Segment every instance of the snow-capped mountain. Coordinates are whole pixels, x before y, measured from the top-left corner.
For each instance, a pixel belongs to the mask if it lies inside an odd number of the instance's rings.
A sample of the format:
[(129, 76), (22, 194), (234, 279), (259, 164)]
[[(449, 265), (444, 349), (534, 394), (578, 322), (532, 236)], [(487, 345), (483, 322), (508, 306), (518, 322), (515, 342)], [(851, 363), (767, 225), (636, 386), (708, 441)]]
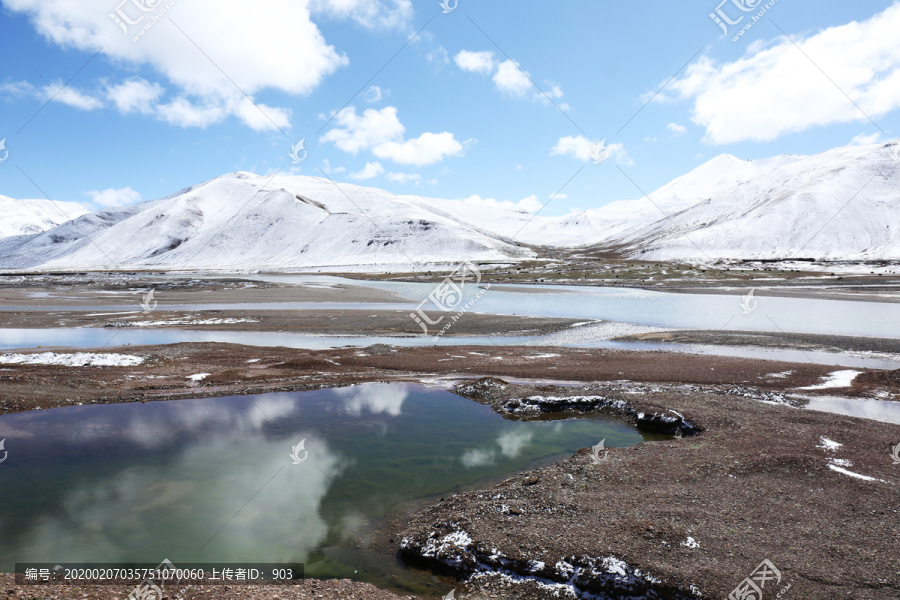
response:
[(23, 235), (31, 235), (45, 231), (89, 212), (83, 205), (73, 202), (56, 202), (48, 200), (18, 200), (0, 195), (0, 239)]
[[(786, 156), (760, 161), (741, 161), (730, 156), (719, 157), (650, 196), (659, 207), (655, 222), (625, 229), (605, 239), (604, 243), (624, 246), (624, 251), (634, 258), (687, 260), (769, 258), (864, 259), (900, 259), (900, 162), (892, 144), (838, 148), (813, 156)], [(740, 174), (740, 179), (724, 176), (716, 185), (704, 187), (695, 175), (711, 172)]]
[[(346, 184), (337, 185), (324, 178), (299, 176), (267, 178), (238, 171), (180, 191), (169, 197), (124, 208), (109, 209), (89, 214), (30, 238), (0, 241), (0, 266), (7, 268), (76, 269), (295, 269), (336, 266), (365, 269), (406, 269), (415, 264), (450, 264), (465, 259), (486, 262), (511, 262), (535, 255), (511, 240), (431, 207), (428, 201), (414, 196), (397, 196), (381, 190)], [(464, 202), (447, 203), (460, 210)], [(473, 218), (483, 210), (472, 206)]]
[(727, 154), (715, 158), (641, 199), (622, 201), (560, 217), (544, 217), (481, 202), (394, 195), (386, 191), (303, 176), (279, 176), (271, 179), (243, 172), (228, 174), (155, 201), (86, 214), (44, 232), (0, 240), (0, 268), (73, 270), (110, 269), (302, 270), (318, 267), (337, 267), (347, 270), (389, 271), (452, 264), (462, 261), (510, 263), (539, 255), (531, 246), (612, 247), (635, 259), (703, 261), (722, 258), (900, 259), (900, 161), (891, 144), (839, 148), (812, 156), (784, 156), (748, 162)]

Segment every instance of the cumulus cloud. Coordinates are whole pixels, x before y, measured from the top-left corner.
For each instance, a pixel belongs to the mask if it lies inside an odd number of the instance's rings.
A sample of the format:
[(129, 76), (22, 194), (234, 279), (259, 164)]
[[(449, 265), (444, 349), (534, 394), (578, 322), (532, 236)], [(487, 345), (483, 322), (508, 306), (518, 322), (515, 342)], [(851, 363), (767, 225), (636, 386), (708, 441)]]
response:
[(850, 141), (849, 145), (853, 146), (868, 145), (878, 143), (881, 141), (882, 136), (880, 132), (875, 132), (871, 134), (860, 134), (856, 136)]
[[(594, 151), (600, 141), (592, 141), (580, 135), (578, 136), (568, 136), (560, 138), (557, 143), (551, 150), (550, 156), (568, 156), (577, 160), (585, 162), (592, 161)], [(610, 154), (610, 156), (615, 156), (617, 164), (628, 165), (633, 164), (622, 143), (605, 144), (606, 149)]]
[(484, 74), (488, 74), (493, 71), (495, 64), (493, 52), (487, 51), (476, 52), (474, 51), (462, 50), (454, 57), (454, 61), (459, 68), (466, 71)]
[(677, 136), (682, 135), (688, 131), (686, 127), (673, 122), (667, 125), (667, 129), (672, 133)]
[[(408, 17), (411, 7), (409, 0), (321, 0), (308, 7), (306, 2), (287, 0), (260, 0), (250, 11), (241, 3), (195, 0), (174, 3), (156, 23), (152, 21), (157, 12), (141, 12), (135, 3), (121, 4), (120, 27), (109, 15), (117, 8), (106, 0), (83, 0), (79, 2), (46, 2), (42, 0), (3, 0), (6, 9), (26, 15), (38, 32), (57, 45), (92, 53), (98, 50), (111, 61), (137, 68), (152, 68), (178, 89), (176, 95), (185, 99), (168, 104), (176, 112), (163, 119), (170, 122), (208, 124), (214, 114), (220, 120), (233, 115), (255, 128), (273, 128), (287, 111), (272, 109), (274, 124), (247, 109), (242, 91), (252, 95), (270, 89), (292, 94), (309, 94), (328, 76), (349, 60), (329, 44), (311, 18), (310, 9), (340, 18), (351, 18), (372, 27), (391, 26)], [(98, 99), (84, 101), (74, 90), (56, 97), (61, 101), (83, 108), (98, 107)], [(187, 104), (202, 107), (203, 118), (183, 118)], [(128, 27), (122, 16), (138, 23)]]
[(415, 183), (417, 186), (422, 180), (422, 175), (398, 172), (390, 172), (385, 176), (388, 180), (402, 184), (411, 183)]
[(86, 193), (91, 197), (91, 201), (94, 205), (102, 207), (113, 207), (124, 206), (134, 204), (141, 200), (141, 194), (129, 187), (125, 187), (118, 189), (109, 188), (101, 191), (90, 191)]
[(310, 0), (309, 9), (315, 13), (323, 14), (336, 18), (348, 18), (369, 29), (383, 28), (388, 29), (402, 28), (408, 23), (413, 14), (413, 6), (411, 0)]
[(380, 101), (383, 97), (383, 90), (378, 86), (370, 86), (363, 95), (365, 100), (370, 103), (375, 103)]
[(163, 87), (157, 83), (151, 83), (144, 79), (138, 78), (128, 80), (120, 84), (108, 85), (107, 90), (107, 96), (114, 104), (119, 111), (125, 114), (136, 112), (144, 114), (151, 114), (155, 112), (155, 105), (164, 92)]
[(334, 143), (340, 149), (354, 155), (361, 151), (370, 150), (379, 158), (391, 160), (399, 164), (423, 166), (436, 163), (447, 157), (460, 155), (464, 149), (463, 144), (456, 140), (453, 134), (448, 132), (436, 133), (428, 132), (421, 134), (418, 138), (404, 139), (405, 129), (397, 115), (397, 109), (391, 105), (380, 110), (367, 109), (359, 116), (353, 106), (343, 110), (335, 116), (334, 120), (337, 126), (324, 134), (319, 141)]
[(378, 161), (374, 162), (367, 162), (364, 168), (360, 171), (348, 174), (350, 178), (356, 180), (365, 180), (374, 178), (384, 173), (385, 171), (382, 165)]
[(453, 134), (448, 132), (436, 133), (427, 132), (422, 134), (417, 138), (399, 142), (390, 141), (380, 144), (372, 149), (373, 153), (380, 158), (389, 159), (399, 164), (421, 166), (429, 165), (439, 162), (445, 158), (462, 154), (463, 146), (460, 142), (456, 140)]
[(46, 99), (62, 103), (81, 110), (94, 110), (103, 107), (103, 101), (71, 87), (65, 87), (63, 83), (59, 81), (43, 87), (43, 94)]
[(500, 91), (515, 96), (523, 96), (530, 90), (533, 85), (530, 80), (530, 75), (526, 72), (520, 69), (519, 64), (509, 59), (500, 64), (493, 78), (494, 83)]
[(464, 203), (480, 206), (484, 206), (529, 212), (534, 212), (540, 209), (542, 206), (536, 195), (531, 195), (516, 202), (506, 200), (502, 201), (492, 198), (483, 198), (477, 195), (473, 195), (463, 200)]
[(687, 68), (684, 75), (670, 84), (668, 93), (656, 97), (657, 102), (675, 99), (687, 99), (693, 102), (692, 121), (706, 129), (704, 141), (712, 145), (747, 141), (769, 142), (783, 135), (832, 124), (868, 121), (866, 114), (875, 119), (900, 107), (900, 35), (900, 3), (895, 2), (891, 7), (867, 20), (828, 28), (805, 38), (793, 36), (802, 53), (790, 40), (784, 39), (765, 45), (753, 45), (742, 58), (722, 64), (705, 56)]

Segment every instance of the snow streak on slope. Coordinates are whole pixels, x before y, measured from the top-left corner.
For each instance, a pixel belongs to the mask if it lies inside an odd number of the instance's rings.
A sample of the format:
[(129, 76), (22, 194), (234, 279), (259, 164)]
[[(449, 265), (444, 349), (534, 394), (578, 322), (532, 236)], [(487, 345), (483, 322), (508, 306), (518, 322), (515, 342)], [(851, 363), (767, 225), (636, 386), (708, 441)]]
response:
[(276, 177), (272, 180), (248, 173), (233, 173), (181, 191), (169, 197), (125, 208), (100, 211), (25, 240), (0, 241), (0, 264), (7, 268), (96, 269), (297, 269), (325, 266), (360, 268), (409, 268), (413, 264), (449, 264), (461, 260), (509, 262), (533, 255), (506, 238), (470, 225), (466, 219), (441, 214), (414, 196), (399, 197), (381, 190), (331, 182), (317, 177)]
[(90, 212), (80, 204), (72, 202), (55, 202), (48, 200), (17, 200), (0, 195), (0, 239), (23, 235), (31, 235), (48, 230), (60, 224)]

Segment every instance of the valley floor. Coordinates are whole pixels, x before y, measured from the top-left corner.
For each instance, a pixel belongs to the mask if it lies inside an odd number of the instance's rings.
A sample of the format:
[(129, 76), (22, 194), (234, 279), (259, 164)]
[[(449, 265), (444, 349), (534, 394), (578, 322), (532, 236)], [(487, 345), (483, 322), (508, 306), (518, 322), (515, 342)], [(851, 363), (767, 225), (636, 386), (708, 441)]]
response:
[[(899, 371), (858, 367), (851, 375), (836, 365), (670, 352), (520, 345), (515, 335), (557, 335), (579, 329), (574, 319), (466, 314), (449, 333), (457, 345), (408, 347), (389, 342), (318, 350), (183, 340), (152, 345), (116, 345), (115, 336), (133, 329), (202, 329), (231, 331), (408, 337), (420, 334), (406, 307), (310, 310), (253, 310), (258, 302), (329, 302), (396, 303), (401, 299), (388, 291), (336, 286), (302, 288), (241, 280), (156, 285), (156, 294), (166, 301), (148, 315), (137, 305), (128, 315), (119, 306), (143, 299), (131, 283), (100, 285), (77, 277), (64, 281), (0, 282), (0, 329), (84, 328), (109, 334), (107, 344), (80, 348), (46, 347), (15, 350), (12, 341), (0, 355), (0, 414), (83, 404), (145, 402), (322, 388), (374, 381), (411, 381), (446, 386), (513, 419), (534, 418), (547, 411), (593, 410), (615, 414), (643, 428), (676, 428), (681, 437), (593, 454), (586, 448), (564, 462), (512, 477), (485, 489), (461, 492), (396, 523), (377, 543), (417, 565), (467, 580), (460, 598), (551, 598), (558, 594), (612, 594), (671, 598), (724, 598), (767, 558), (782, 575), (764, 597), (817, 598), (895, 599), (900, 596), (900, 566), (894, 548), (900, 529), (896, 499), (900, 467), (892, 463), (889, 449), (900, 442), (900, 425), (803, 409), (809, 398), (837, 394), (851, 401), (900, 399)], [(896, 339), (781, 333), (646, 328), (609, 335), (620, 340), (743, 346), (898, 355), (900, 344)], [(192, 589), (183, 598), (390, 598), (394, 595), (358, 582), (310, 580), (292, 588)], [(15, 585), (10, 576), (0, 576), (0, 590), (11, 598), (125, 598), (119, 587), (35, 588)], [(204, 300), (249, 306), (224, 310), (200, 305)], [(859, 293), (874, 298), (891, 290), (859, 287)], [(465, 336), (488, 336), (487, 343), (465, 345)]]

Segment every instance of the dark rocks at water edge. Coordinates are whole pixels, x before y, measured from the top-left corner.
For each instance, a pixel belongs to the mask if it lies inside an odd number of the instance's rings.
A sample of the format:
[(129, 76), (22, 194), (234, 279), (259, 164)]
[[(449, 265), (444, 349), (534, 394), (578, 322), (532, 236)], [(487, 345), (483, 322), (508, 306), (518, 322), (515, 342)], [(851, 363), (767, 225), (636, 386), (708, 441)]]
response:
[[(771, 564), (779, 573), (764, 589), (763, 598), (890, 600), (900, 599), (900, 563), (896, 558), (896, 540), (900, 538), (900, 507), (896, 500), (900, 474), (888, 450), (900, 440), (900, 425), (796, 408), (788, 396), (773, 398), (771, 393), (748, 386), (703, 386), (672, 383), (599, 382), (585, 385), (517, 385), (495, 377), (462, 383), (457, 392), (487, 404), (511, 419), (546, 418), (548, 405), (566, 411), (559, 415), (584, 413), (589, 405), (602, 412), (618, 411), (637, 426), (639, 417), (676, 415), (696, 429), (695, 433), (623, 448), (608, 448), (601, 461), (587, 447), (559, 463), (517, 475), (489, 487), (455, 494), (413, 516), (402, 532), (397, 550), (407, 562), (461, 579), (472, 596), (530, 600), (560, 598), (726, 598), (761, 566)], [(541, 408), (515, 412), (523, 407), (541, 406), (534, 397), (555, 399)]]
[(490, 404), (500, 414), (531, 416), (547, 413), (582, 412), (599, 412), (621, 416), (643, 430), (670, 435), (690, 436), (700, 433), (702, 429), (684, 418), (682, 414), (670, 409), (662, 409), (648, 410), (639, 406), (635, 407), (632, 402), (622, 397), (621, 391), (602, 395), (545, 395), (511, 396), (505, 392), (510, 388), (505, 382), (496, 378), (483, 378), (478, 380), (457, 385), (453, 390), (462, 396)]

